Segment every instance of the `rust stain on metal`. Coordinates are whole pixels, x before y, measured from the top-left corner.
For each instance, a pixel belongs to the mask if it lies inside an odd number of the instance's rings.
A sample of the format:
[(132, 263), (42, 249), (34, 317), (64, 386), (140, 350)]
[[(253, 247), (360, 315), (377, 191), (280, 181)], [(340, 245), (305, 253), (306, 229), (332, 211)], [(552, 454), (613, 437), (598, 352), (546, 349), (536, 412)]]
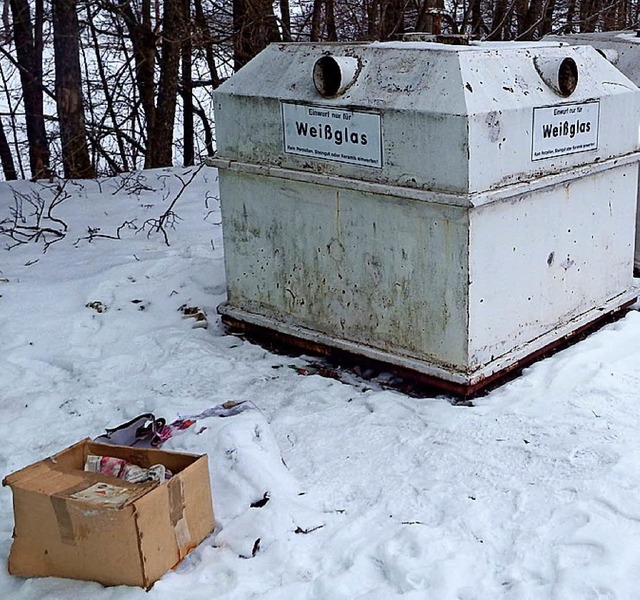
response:
[(552, 355), (583, 339), (600, 328), (623, 317), (638, 299), (634, 299), (615, 310), (577, 329), (570, 334), (549, 344), (530, 354), (521, 360), (476, 382), (468, 384), (453, 382), (407, 368), (380, 361), (332, 347), (325, 344), (299, 338), (274, 330), (240, 321), (222, 314), (222, 322), (230, 333), (239, 334), (273, 351), (288, 354), (308, 353), (330, 359), (347, 369), (357, 365), (389, 372), (403, 379), (405, 384), (398, 390), (413, 396), (424, 397), (441, 391), (456, 397), (456, 404), (470, 403), (473, 398), (483, 395), (518, 376), (524, 368), (541, 359)]

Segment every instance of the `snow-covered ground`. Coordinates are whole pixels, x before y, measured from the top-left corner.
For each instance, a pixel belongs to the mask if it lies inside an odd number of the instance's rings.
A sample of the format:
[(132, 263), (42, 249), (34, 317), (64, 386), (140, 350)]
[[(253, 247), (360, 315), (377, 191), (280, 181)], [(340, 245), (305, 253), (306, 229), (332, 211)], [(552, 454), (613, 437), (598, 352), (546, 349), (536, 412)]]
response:
[[(71, 196), (56, 207), (52, 215), (69, 225), (65, 237), (42, 252), (42, 242), (5, 249), (8, 239), (0, 238), (0, 475), (4, 475), (148, 410), (172, 420), (229, 401), (250, 400), (253, 408), (229, 418), (210, 417), (167, 441), (164, 448), (209, 454), (216, 529), (178, 568), (164, 576), (150, 591), (60, 579), (20, 579), (0, 567), (0, 597), (24, 600), (57, 599), (354, 599), (567, 599), (640, 598), (640, 314), (636, 310), (565, 351), (526, 369), (522, 376), (474, 402), (474, 407), (454, 406), (446, 396), (418, 399), (356, 380), (352, 385), (305, 371), (306, 359), (280, 356), (223, 332), (215, 308), (226, 296), (216, 170), (201, 169), (174, 207), (178, 218), (167, 237), (134, 230), (162, 213), (195, 170), (165, 170), (109, 180), (65, 185)], [(51, 199), (52, 186), (20, 182), (0, 185), (0, 221), (15, 203), (13, 191)], [(6, 565), (13, 528), (11, 491), (0, 489), (0, 563)], [(198, 307), (208, 314), (209, 328), (199, 328), (178, 309), (184, 305)], [(89, 227), (110, 237), (124, 221), (136, 221), (120, 231), (121, 239), (89, 238)], [(250, 507), (267, 493), (270, 500), (260, 508)]]

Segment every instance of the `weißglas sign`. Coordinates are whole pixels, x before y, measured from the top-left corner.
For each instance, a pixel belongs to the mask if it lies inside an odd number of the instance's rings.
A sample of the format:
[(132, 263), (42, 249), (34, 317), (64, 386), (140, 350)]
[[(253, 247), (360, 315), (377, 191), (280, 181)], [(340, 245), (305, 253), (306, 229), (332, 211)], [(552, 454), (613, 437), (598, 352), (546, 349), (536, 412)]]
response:
[(583, 103), (567, 104), (550, 107), (539, 107), (533, 109), (532, 141), (532, 152), (531, 157), (533, 161), (569, 154), (597, 149), (598, 145), (600, 101), (591, 101)]
[(381, 118), (379, 114), (334, 108), (325, 106), (281, 102), (284, 152), (299, 155), (378, 168), (383, 167), (382, 146)]

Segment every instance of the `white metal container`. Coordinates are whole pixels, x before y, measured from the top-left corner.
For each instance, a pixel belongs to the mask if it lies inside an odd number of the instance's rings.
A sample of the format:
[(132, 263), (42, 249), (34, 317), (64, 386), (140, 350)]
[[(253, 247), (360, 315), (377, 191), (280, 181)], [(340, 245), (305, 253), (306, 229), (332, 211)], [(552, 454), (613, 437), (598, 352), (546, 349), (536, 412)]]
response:
[(449, 45), (421, 42), (361, 44), (272, 44), (216, 91), (216, 126), (228, 298), (219, 309), (224, 318), (407, 368), (461, 392), (471, 390), (577, 330), (636, 299), (631, 276), (638, 169), (638, 114), (640, 90), (592, 48), (554, 43)]
[[(640, 35), (634, 31), (614, 31), (612, 32), (604, 32), (575, 34), (564, 36), (548, 36), (545, 40), (557, 40), (572, 44), (587, 44), (595, 48), (627, 77), (637, 85), (640, 85)], [(634, 265), (636, 276), (640, 276), (640, 209), (636, 216), (636, 232)], [(638, 192), (638, 204), (640, 207), (640, 186)]]

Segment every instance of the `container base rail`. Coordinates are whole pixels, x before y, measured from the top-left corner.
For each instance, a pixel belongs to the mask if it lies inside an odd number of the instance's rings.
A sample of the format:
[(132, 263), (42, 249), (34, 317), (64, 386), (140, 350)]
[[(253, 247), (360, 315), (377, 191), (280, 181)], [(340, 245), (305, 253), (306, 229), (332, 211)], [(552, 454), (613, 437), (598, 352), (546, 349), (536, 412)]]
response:
[(476, 378), (469, 378), (453, 381), (427, 372), (418, 365), (401, 364), (397, 356), (377, 352), (378, 356), (374, 358), (370, 350), (354, 344), (351, 348), (342, 347), (309, 331), (307, 336), (296, 335), (278, 330), (269, 325), (261, 325), (238, 317), (238, 312), (222, 305), (217, 309), (228, 334), (239, 335), (274, 352), (297, 355), (307, 353), (326, 359), (348, 370), (358, 366), (380, 372), (389, 372), (403, 381), (398, 390), (413, 396), (424, 397), (445, 393), (454, 397), (453, 404), (466, 404), (473, 399), (501, 386), (519, 376), (523, 369), (538, 361), (565, 349), (605, 326), (625, 316), (639, 298), (635, 297), (589, 321), (547, 343), (523, 357), (492, 373)]

